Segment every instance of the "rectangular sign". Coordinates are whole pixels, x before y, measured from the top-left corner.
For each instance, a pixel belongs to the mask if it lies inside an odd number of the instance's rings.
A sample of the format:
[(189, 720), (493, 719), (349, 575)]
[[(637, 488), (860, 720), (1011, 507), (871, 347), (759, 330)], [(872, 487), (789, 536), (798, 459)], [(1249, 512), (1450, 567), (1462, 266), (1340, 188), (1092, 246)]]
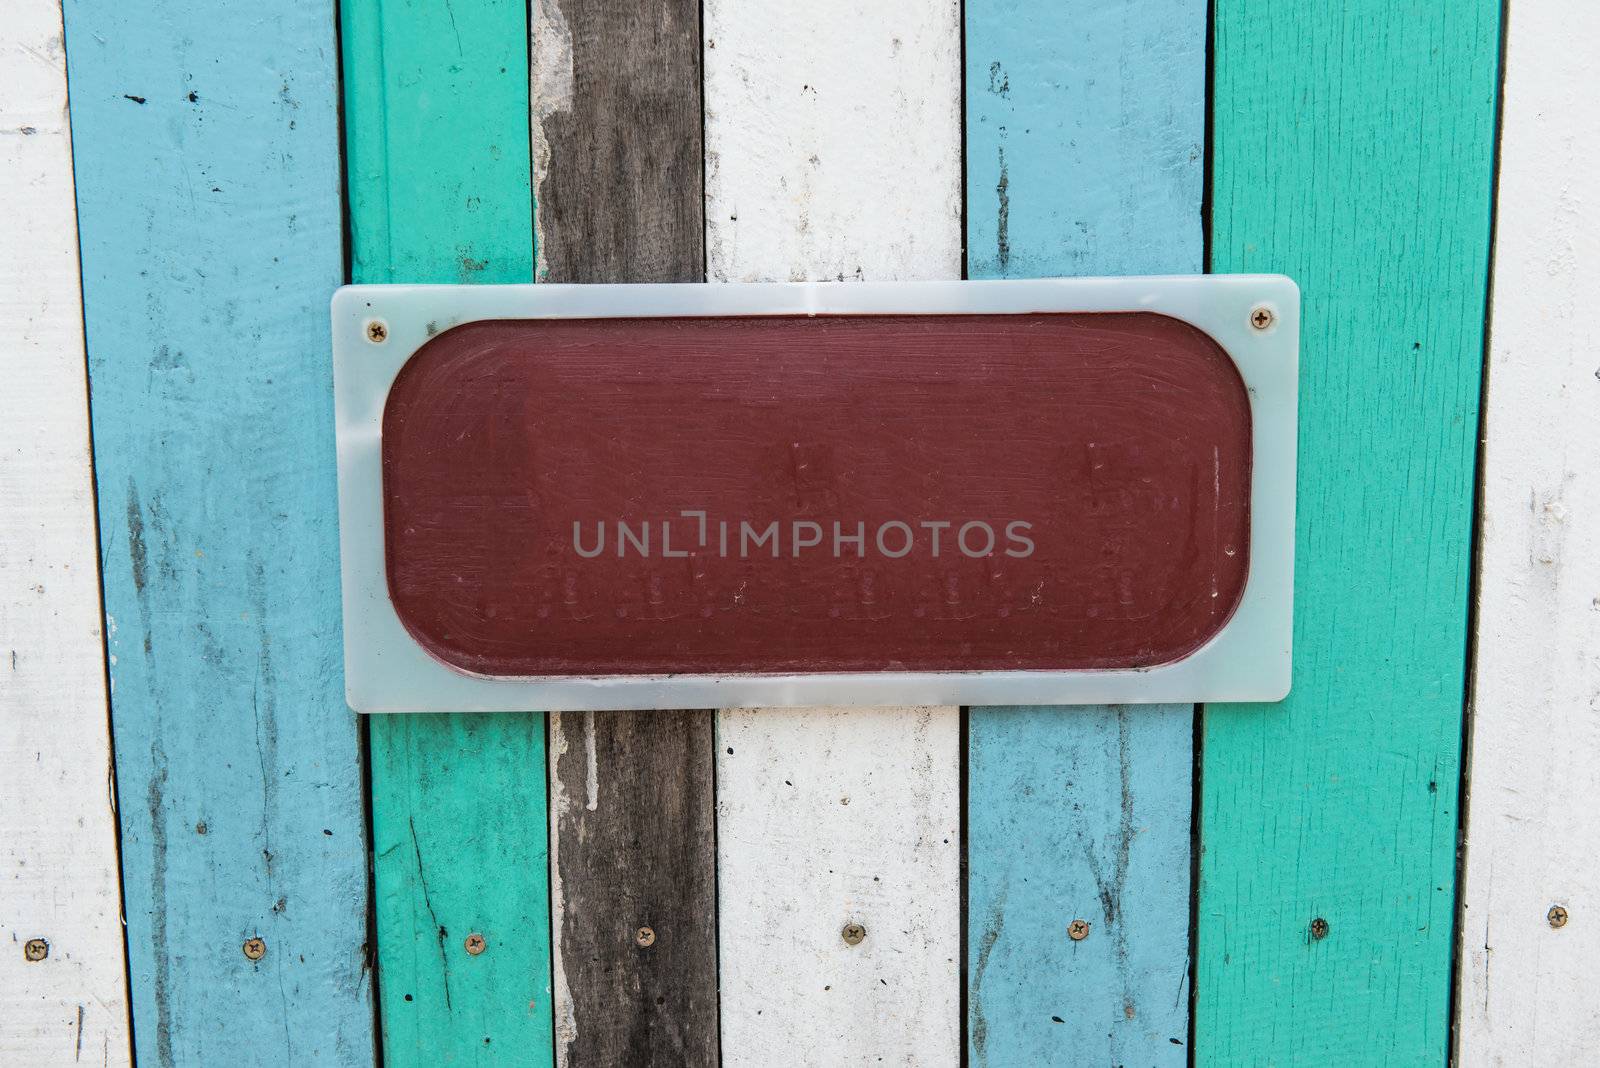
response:
[(344, 288), (334, 302), (348, 696), (357, 711), (723, 706), (747, 704), (1002, 703), (1278, 699), (1288, 690), (1298, 295), (1282, 277), (949, 283)]

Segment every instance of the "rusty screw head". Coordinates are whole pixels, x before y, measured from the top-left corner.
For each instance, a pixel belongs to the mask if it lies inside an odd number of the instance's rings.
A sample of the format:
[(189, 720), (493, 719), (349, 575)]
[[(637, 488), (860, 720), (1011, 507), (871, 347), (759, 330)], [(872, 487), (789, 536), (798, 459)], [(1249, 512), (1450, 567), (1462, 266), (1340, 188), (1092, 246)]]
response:
[(371, 320), (366, 325), (365, 331), (368, 340), (374, 343), (382, 343), (388, 338), (388, 326), (381, 320)]
[(1276, 318), (1274, 311), (1266, 305), (1257, 305), (1250, 313), (1250, 324), (1256, 331), (1266, 331), (1274, 325)]
[(646, 948), (652, 946), (656, 939), (656, 935), (652, 928), (648, 926), (640, 926), (635, 933), (635, 941), (638, 946), (642, 948)]
[(46, 959), (49, 953), (49, 942), (42, 938), (34, 938), (26, 941), (23, 948), (24, 959), (29, 962), (38, 962)]
[(1557, 905), (1552, 905), (1547, 912), (1547, 920), (1550, 926), (1557, 929), (1565, 926), (1568, 921), (1568, 912), (1563, 906)]
[(245, 941), (242, 946), (243, 953), (250, 961), (258, 961), (263, 958), (266, 952), (266, 944), (260, 937), (253, 937)]
[(486, 940), (482, 934), (475, 932), (468, 935), (464, 941), (464, 946), (467, 953), (474, 956), (483, 953), (486, 947)]
[(1320, 940), (1326, 937), (1329, 931), (1329, 924), (1323, 917), (1316, 917), (1311, 921), (1310, 928), (1311, 937), (1315, 940)]
[(1067, 929), (1068, 937), (1074, 941), (1082, 941), (1087, 937), (1090, 931), (1090, 924), (1086, 921), (1082, 919), (1074, 919), (1069, 924)]
[(845, 924), (841, 931), (841, 937), (846, 944), (852, 946), (860, 944), (866, 936), (866, 929), (862, 924), (852, 922)]

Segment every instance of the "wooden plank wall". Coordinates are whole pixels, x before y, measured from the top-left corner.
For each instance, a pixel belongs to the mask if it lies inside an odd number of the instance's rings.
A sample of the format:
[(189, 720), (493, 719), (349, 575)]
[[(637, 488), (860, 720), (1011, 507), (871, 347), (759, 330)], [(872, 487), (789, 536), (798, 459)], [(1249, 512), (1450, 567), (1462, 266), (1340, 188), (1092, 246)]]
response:
[[(717, 825), (723, 1064), (761, 1066), (777, 1063), (955, 1065), (960, 1046), (959, 718), (955, 709), (724, 709), (717, 716)], [(868, 5), (832, 0), (804, 7), (711, 0), (705, 5), (706, 215), (708, 274), (713, 281), (957, 278), (960, 270), (960, 6), (952, 0), (892, 0)], [(842, 936), (850, 923), (864, 928), (865, 937), (851, 945)]]
[(130, 988), (137, 1059), (142, 1065), (371, 1065), (374, 1055), (366, 907), (366, 848), (356, 722), (342, 695), (328, 295), (343, 277), (335, 30), (331, 2), (267, 0), (225, 13), (165, 0), (132, 6), (68, 0), (65, 22), (121, 829)]
[[(968, 788), (967, 1045), (973, 1066), (1067, 1063), (1185, 1064), (1188, 1056), (1191, 807), (1194, 721), (1193, 706), (1129, 706), (1112, 708), (973, 708), (970, 713)], [(970, 277), (1195, 273), (1201, 270), (1206, 78), (1206, 4), (1197, 0), (1128, 5), (971, 0), (966, 4), (967, 256)], [(1089, 923), (1087, 938), (1072, 940), (1067, 927), (1078, 918)]]
[[(556, 989), (556, 1064), (575, 1068), (603, 1064), (718, 1064), (717, 912), (712, 710), (554, 713), (550, 718), (551, 859)], [(547, 282), (685, 282), (704, 280), (699, 4), (694, 0), (534, 0), (532, 29), (534, 170), (539, 281)]]
[(1204, 710), (1195, 1027), (1197, 1063), (1440, 1063), (1446, 1058), (1475, 445), (1482, 359), (1497, 90), (1498, 0), (1459, 0), (1395, 7), (1377, 0), (1286, 7), (1261, 0), (1216, 0), (1210, 268), (1220, 272), (1281, 271), (1298, 280), (1303, 296), (1293, 692), (1281, 705), (1211, 705)]
[[(1494, 0), (1282, 5), (1178, 0), (1139, 5), (933, 0), (777, 5), (577, 0), (340, 3), (348, 187), (343, 201), (335, 5), (264, 0), (245, 11), (65, 1), (28, 0), (0, 29), (4, 354), (25, 369), (0, 418), (0, 698), (0, 839), (0, 942), (50, 941), (43, 962), (14, 947), (0, 965), (0, 1060), (46, 1064), (143, 1064), (364, 1065), (384, 1064), (731, 1064), (1440, 1063), (1449, 1053), (1452, 950), (1459, 952), (1458, 1055), (1463, 1064), (1578, 1064), (1600, 1043), (1590, 1010), (1594, 731), (1593, 421), (1596, 127), (1584, 80), (1600, 20), (1578, 7), (1511, 9), (1489, 369), (1473, 717), (1464, 725), (1475, 473), (1495, 162), (1501, 5)], [(359, 723), (342, 702), (327, 298), (340, 280), (344, 205), (355, 281), (445, 282), (942, 278), (985, 277), (1198, 270), (1206, 222), (1212, 270), (1288, 272), (1304, 294), (1295, 690), (1284, 704), (1206, 707), (1197, 759), (1188, 709), (971, 710), (915, 709), (378, 717), (369, 722), (370, 890)], [(1463, 726), (1473, 746), (1459, 947), (1453, 937)], [(107, 678), (120, 810), (107, 804)], [(91, 470), (96, 495), (106, 649), (97, 615)], [(118, 822), (128, 970), (116, 944)]]
[[(545, 716), (533, 712), (501, 715), (399, 715), (373, 718), (369, 723), (377, 949), (384, 1064), (425, 1068), (444, 1063), (549, 1064), (552, 1021), (546, 829)], [(527, 20), (523, 0), (458, 0), (445, 6), (348, 0), (341, 5), (352, 280), (359, 282), (526, 282), (532, 279), (533, 253), (528, 116)]]
[(115, 814), (103, 655), (74, 200), (62, 18), (59, 0), (21, 0), (0, 23), (0, 232), (0, 359), (6, 378), (0, 393), (0, 948), (0, 1064), (63, 1065), (87, 1056), (93, 1064), (128, 1065), (131, 1056), (122, 947)]
[(1591, 90), (1595, 56), (1600, 49), (1600, 9), (1592, 5), (1514, 4), (1509, 8), (1484, 450), (1469, 804), (1459, 958), (1458, 1063), (1471, 1068), (1502, 1064), (1575, 1065), (1591, 1062), (1600, 1046), (1600, 1017), (1593, 1011), (1596, 965), (1600, 959), (1600, 867), (1600, 832), (1591, 816), (1600, 797), (1600, 661), (1600, 422), (1596, 418), (1600, 355), (1600, 113)]

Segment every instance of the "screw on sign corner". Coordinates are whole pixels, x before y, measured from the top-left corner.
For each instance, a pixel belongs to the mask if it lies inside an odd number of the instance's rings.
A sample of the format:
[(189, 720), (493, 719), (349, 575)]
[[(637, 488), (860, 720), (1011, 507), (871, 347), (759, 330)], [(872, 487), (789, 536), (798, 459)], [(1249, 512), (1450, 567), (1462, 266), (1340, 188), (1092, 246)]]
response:
[(648, 926), (641, 926), (635, 931), (635, 944), (642, 948), (647, 948), (653, 945), (656, 939), (656, 935), (652, 928)]
[(258, 937), (246, 939), (242, 946), (242, 951), (245, 957), (252, 961), (260, 961), (264, 956), (267, 948), (264, 940)]
[(464, 941), (464, 948), (469, 955), (476, 956), (482, 954), (486, 948), (486, 938), (480, 933), (475, 932), (468, 935)]
[(1567, 923), (1569, 916), (1566, 908), (1559, 905), (1552, 905), (1547, 912), (1547, 921), (1550, 927), (1557, 929), (1564, 927)]
[(23, 948), (24, 959), (29, 962), (39, 962), (45, 960), (49, 954), (49, 944), (47, 940), (42, 938), (33, 938), (26, 941)]
[(1086, 921), (1082, 919), (1074, 919), (1068, 924), (1067, 932), (1070, 939), (1074, 941), (1081, 941), (1085, 939), (1090, 932), (1090, 924)]
[(866, 936), (866, 930), (863, 925), (856, 923), (848, 923), (841, 929), (841, 937), (846, 944), (852, 946), (860, 944)]
[(381, 320), (371, 320), (366, 324), (365, 333), (368, 340), (374, 343), (381, 343), (386, 341), (389, 332), (386, 323)]
[(1329, 924), (1323, 917), (1316, 917), (1311, 921), (1310, 928), (1310, 935), (1313, 940), (1321, 940), (1326, 937), (1329, 932)]
[(1252, 328), (1260, 332), (1268, 330), (1275, 324), (1276, 316), (1273, 310), (1266, 305), (1258, 305), (1252, 309), (1249, 319)]

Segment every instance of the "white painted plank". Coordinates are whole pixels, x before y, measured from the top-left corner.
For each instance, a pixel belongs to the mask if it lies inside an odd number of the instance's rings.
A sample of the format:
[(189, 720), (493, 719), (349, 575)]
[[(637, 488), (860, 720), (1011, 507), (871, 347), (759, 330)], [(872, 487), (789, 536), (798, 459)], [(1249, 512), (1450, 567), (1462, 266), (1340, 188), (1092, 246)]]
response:
[[(18, 0), (0, 21), (0, 294), (0, 648), (0, 1063), (40, 1068), (69, 1064), (128, 1065), (130, 1060), (108, 725), (104, 676), (70, 138), (66, 110), (65, 59), (60, 5), (56, 0)], [(44, 959), (30, 962), (26, 945), (37, 938), (49, 946)]]
[[(957, 710), (952, 708), (722, 710), (718, 717), (717, 803), (722, 1055), (724, 1066), (817, 1065), (953, 1065), (959, 1062), (959, 738)], [(854, 946), (843, 937), (850, 923), (866, 929)]]
[[(1600, 825), (1592, 818), (1600, 799), (1600, 380), (1600, 105), (1593, 92), (1593, 59), (1600, 50), (1600, 5), (1530, 3), (1510, 5), (1490, 343), (1478, 625), (1458, 1011), (1459, 1062), (1466, 1066), (1591, 1064), (1600, 1045), (1600, 1015), (1593, 1006), (1600, 953)], [(1551, 925), (1552, 905), (1568, 910), (1565, 926)]]
[[(949, 708), (723, 710), (718, 715), (717, 820), (722, 1055), (724, 1065), (955, 1065), (960, 1050), (959, 977), (959, 715)], [(959, 278), (961, 266), (960, 5), (952, 0), (827, 1), (803, 7), (709, 0), (704, 7), (708, 273), (713, 281)], [(848, 945), (841, 933), (852, 922), (866, 928), (860, 944)]]

